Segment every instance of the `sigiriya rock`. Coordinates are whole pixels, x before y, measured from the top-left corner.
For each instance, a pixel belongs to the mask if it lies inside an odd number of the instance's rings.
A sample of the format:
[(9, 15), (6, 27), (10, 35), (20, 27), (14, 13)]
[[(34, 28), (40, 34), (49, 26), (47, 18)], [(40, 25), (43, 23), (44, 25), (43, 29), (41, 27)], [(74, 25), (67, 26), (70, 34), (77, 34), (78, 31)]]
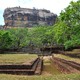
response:
[(46, 26), (50, 25), (48, 26), (53, 25), (54, 25), (54, 24), (56, 20), (57, 16), (56, 14), (52, 13), (48, 10), (44, 9), (38, 9), (32, 8), (34, 9), (26, 8), (17, 7), (14, 7), (10, 8), (6, 8), (4, 11), (3, 17), (4, 17), (5, 26), (16, 27), (29, 27), (41, 25), (42, 26), (48, 25)]

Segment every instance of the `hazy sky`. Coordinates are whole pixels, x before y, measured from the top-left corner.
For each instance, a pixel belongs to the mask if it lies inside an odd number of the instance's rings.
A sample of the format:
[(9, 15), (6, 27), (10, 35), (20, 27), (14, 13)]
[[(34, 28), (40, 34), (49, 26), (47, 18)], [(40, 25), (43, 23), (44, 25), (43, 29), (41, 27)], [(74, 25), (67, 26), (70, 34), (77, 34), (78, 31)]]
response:
[(76, 0), (0, 0), (0, 24), (4, 24), (3, 13), (5, 8), (10, 7), (17, 7), (15, 6), (19, 7), (18, 6), (26, 8), (33, 8), (34, 7), (38, 9), (47, 9), (56, 14), (57, 14), (58, 16), (61, 11), (62, 10), (68, 6), (71, 1), (78, 1)]

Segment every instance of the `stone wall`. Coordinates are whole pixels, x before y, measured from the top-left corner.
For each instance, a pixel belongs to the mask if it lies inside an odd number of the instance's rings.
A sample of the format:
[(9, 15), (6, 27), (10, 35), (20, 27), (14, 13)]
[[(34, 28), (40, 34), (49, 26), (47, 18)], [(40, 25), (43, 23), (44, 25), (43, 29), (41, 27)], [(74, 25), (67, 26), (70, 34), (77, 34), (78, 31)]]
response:
[(3, 14), (5, 25), (8, 26), (17, 27), (15, 26), (20, 27), (30, 27), (40, 25), (44, 26), (45, 25), (53, 25), (55, 23), (57, 16), (56, 14), (52, 13), (48, 10), (42, 9), (37, 9), (33, 8), (35, 9), (23, 8), (17, 7), (13, 7), (11, 8), (7, 8), (4, 10), (4, 14)]

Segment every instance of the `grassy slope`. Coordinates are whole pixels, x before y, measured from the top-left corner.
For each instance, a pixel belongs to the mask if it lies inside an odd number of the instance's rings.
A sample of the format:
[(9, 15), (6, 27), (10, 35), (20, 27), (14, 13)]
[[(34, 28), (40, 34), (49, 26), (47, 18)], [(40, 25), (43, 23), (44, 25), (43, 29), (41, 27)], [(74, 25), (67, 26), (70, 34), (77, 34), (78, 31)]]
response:
[(60, 54), (54, 54), (55, 57), (61, 58), (67, 60), (73, 61), (79, 63), (80, 63), (80, 59), (78, 58), (74, 58), (67, 56)]
[(80, 58), (80, 49), (74, 49), (71, 51), (65, 51), (66, 56), (67, 55), (70, 55), (75, 58)]
[(26, 54), (0, 54), (0, 64), (20, 64), (31, 60), (36, 58), (37, 56), (38, 55)]

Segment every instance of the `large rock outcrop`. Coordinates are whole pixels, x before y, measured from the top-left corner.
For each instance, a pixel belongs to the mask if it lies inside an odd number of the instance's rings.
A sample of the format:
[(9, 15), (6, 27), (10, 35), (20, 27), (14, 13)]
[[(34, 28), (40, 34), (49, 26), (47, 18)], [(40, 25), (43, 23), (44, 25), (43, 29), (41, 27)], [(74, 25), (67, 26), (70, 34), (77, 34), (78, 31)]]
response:
[(48, 10), (42, 9), (38, 9), (32, 8), (34, 9), (24, 8), (17, 7), (13, 7), (11, 8), (6, 8), (4, 11), (3, 18), (4, 16), (4, 21), (6, 26), (17, 27), (30, 27), (38, 25), (43, 25), (41, 26), (48, 25), (53, 25), (55, 23), (57, 16), (56, 14), (52, 13)]

